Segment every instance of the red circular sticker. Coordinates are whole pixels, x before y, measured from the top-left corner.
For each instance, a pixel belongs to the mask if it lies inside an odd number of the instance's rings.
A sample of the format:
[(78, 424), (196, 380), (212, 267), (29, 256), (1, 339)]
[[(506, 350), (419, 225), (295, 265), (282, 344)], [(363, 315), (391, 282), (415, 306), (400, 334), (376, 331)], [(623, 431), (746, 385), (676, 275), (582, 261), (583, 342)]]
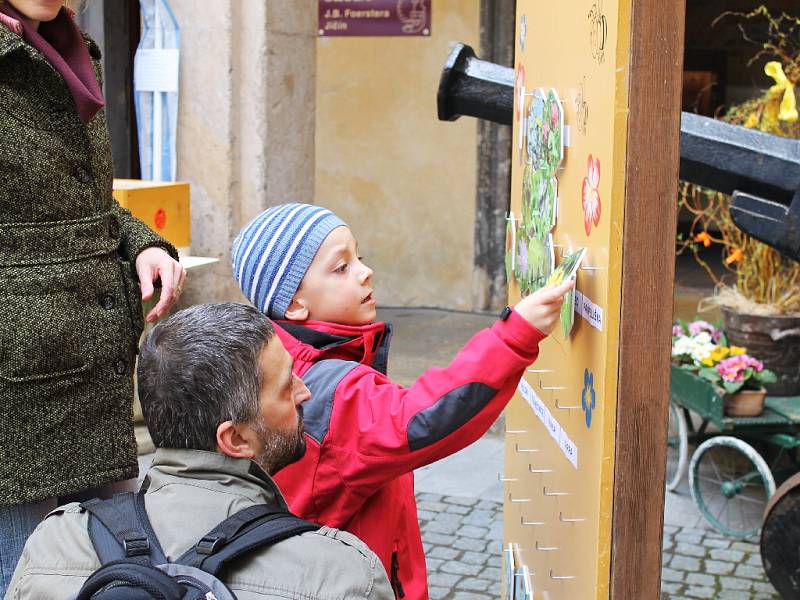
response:
[(155, 226), (159, 229), (163, 229), (166, 223), (166, 213), (163, 209), (159, 208), (155, 213), (154, 218), (154, 222)]

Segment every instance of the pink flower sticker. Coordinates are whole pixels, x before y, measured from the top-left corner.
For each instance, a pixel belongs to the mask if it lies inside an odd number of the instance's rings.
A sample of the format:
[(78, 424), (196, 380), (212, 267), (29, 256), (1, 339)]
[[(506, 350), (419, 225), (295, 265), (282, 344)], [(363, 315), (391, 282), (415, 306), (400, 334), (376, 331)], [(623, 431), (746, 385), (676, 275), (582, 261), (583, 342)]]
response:
[(599, 223), (601, 212), (601, 203), (599, 191), (600, 171), (600, 163), (599, 158), (594, 158), (589, 154), (587, 162), (587, 176), (583, 178), (582, 187), (582, 204), (584, 215), (584, 222), (586, 234), (589, 235), (591, 230), (592, 224), (596, 227)]

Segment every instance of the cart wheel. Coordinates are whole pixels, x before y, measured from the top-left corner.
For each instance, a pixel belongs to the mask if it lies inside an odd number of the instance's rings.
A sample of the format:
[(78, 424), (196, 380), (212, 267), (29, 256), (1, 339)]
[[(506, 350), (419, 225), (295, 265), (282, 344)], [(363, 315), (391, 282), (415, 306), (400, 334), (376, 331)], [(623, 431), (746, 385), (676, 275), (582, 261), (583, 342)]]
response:
[(688, 440), (686, 419), (680, 407), (670, 402), (669, 407), (669, 422), (667, 456), (666, 491), (674, 491), (679, 485), (686, 470), (688, 454)]
[(722, 534), (742, 538), (754, 536), (759, 533), (763, 513), (769, 499), (775, 493), (775, 483), (768, 466), (755, 449), (740, 439), (728, 436), (716, 436), (707, 440), (699, 446), (692, 456), (689, 472), (690, 489), (693, 500), (702, 514), (711, 525)]

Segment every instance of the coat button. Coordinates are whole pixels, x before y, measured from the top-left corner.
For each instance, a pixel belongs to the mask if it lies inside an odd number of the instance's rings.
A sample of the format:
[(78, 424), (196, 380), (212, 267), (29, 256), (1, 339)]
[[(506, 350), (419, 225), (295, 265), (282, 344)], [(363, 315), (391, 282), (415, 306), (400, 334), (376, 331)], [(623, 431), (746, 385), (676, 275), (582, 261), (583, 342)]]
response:
[(113, 309), (116, 305), (116, 301), (113, 295), (109, 294), (105, 294), (100, 297), (100, 303), (103, 308), (109, 310)]
[(117, 375), (122, 375), (126, 374), (127, 370), (127, 362), (121, 359), (117, 359), (114, 364), (114, 369)]
[(54, 101), (49, 102), (49, 106), (52, 112), (57, 113), (65, 112), (67, 110), (67, 106), (60, 102)]
[(108, 226), (108, 230), (110, 238), (115, 239), (119, 238), (119, 226), (116, 219), (111, 219)]
[(74, 176), (79, 183), (87, 184), (91, 182), (92, 178), (90, 172), (86, 168), (82, 166), (77, 166), (74, 172)]

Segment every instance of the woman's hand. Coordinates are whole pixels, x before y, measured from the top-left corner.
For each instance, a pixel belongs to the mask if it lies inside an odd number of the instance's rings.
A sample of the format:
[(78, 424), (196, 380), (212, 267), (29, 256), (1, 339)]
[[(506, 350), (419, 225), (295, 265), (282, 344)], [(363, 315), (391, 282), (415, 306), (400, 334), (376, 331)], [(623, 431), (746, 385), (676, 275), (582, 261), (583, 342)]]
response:
[(154, 322), (164, 315), (170, 307), (179, 297), (182, 291), (186, 276), (185, 270), (181, 264), (173, 259), (164, 249), (157, 247), (149, 247), (139, 253), (134, 264), (140, 283), (143, 301), (147, 301), (152, 297), (154, 289), (153, 282), (160, 277), (161, 283), (161, 293), (159, 301), (156, 305), (146, 316), (146, 322)]

